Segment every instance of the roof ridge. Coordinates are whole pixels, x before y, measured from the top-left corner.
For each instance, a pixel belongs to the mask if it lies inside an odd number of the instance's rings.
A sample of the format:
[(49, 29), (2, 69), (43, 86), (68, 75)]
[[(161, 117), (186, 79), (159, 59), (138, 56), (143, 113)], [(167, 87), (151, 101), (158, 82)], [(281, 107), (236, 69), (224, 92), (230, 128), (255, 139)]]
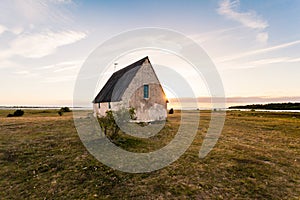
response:
[[(149, 63), (150, 63), (148, 56), (145, 57), (119, 70), (113, 73), (101, 90), (97, 95), (93, 101), (93, 103), (108, 102), (116, 101), (120, 101), (123, 94), (130, 83), (134, 77), (139, 68), (140, 68), (146, 59), (148, 59)], [(120, 79), (122, 78), (126, 76), (125, 81), (122, 85), (122, 87), (115, 88), (115, 87)], [(129, 72), (131, 73), (126, 73)], [(114, 91), (114, 96), (113, 94)]]
[[(136, 65), (140, 62), (143, 61), (145, 61), (147, 58), (150, 64), (150, 62), (148, 56), (147, 56), (143, 58), (131, 64), (130, 64), (127, 66), (113, 73), (114, 74), (118, 72), (126, 69), (127, 72), (127, 69), (133, 66), (134, 66), (136, 67), (141, 65)], [(143, 64), (145, 62), (140, 63)]]

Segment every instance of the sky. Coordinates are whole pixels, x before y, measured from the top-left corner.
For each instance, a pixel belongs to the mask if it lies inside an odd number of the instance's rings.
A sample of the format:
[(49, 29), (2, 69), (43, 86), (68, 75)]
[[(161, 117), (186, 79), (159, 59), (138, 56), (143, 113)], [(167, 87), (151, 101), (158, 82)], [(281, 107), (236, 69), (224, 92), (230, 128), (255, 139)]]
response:
[[(300, 0), (274, 0), (270, 1), (252, 0), (220, 0), (202, 1), (192, 0), (188, 1), (170, 0), (160, 1), (156, 0), (148, 1), (108, 1), (58, 0), (1, 0), (0, 5), (0, 91), (1, 95), (0, 105), (72, 105), (75, 80), (82, 65), (88, 57), (99, 45), (118, 34), (138, 28), (153, 27), (168, 29), (178, 32), (193, 40), (205, 51), (219, 72), (229, 104), (239, 104), (269, 102), (291, 102), (300, 101)], [(161, 72), (159, 65), (173, 65), (168, 60), (176, 60), (177, 58), (164, 52), (155, 51), (145, 51), (125, 56), (118, 60), (118, 68), (122, 68), (134, 61), (141, 59), (143, 55), (148, 55), (156, 71)], [(188, 79), (195, 89), (198, 97), (204, 99), (209, 96), (209, 92), (201, 80), (191, 75)], [(183, 70), (187, 68), (187, 64), (177, 60), (178, 70)], [(160, 79), (168, 78), (162, 73), (157, 73)], [(112, 72), (112, 66), (108, 71), (107, 79)], [(166, 94), (172, 96), (172, 87)]]

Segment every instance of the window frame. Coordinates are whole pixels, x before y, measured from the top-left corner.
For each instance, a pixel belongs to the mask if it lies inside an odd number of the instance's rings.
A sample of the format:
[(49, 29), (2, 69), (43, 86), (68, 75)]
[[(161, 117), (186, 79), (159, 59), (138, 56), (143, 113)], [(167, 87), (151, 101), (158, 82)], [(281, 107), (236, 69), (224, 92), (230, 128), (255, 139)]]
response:
[(143, 87), (143, 98), (145, 99), (149, 99), (150, 95), (150, 89), (149, 84), (144, 84)]

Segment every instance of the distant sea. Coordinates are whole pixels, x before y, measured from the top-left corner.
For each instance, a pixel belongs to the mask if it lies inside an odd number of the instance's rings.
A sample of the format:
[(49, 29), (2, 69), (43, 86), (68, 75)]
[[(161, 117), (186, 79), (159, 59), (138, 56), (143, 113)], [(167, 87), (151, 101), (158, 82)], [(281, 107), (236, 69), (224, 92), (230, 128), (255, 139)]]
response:
[(25, 109), (35, 110), (39, 110), (56, 109), (60, 109), (62, 107), (68, 107), (72, 110), (91, 110), (94, 108), (90, 107), (78, 107), (62, 106), (0, 106), (0, 109), (5, 110), (18, 109), (22, 109), (27, 110)]
[[(72, 110), (91, 110), (94, 108), (90, 107), (79, 107), (61, 106), (0, 106), (0, 110), (7, 110), (18, 109), (22, 109), (27, 110), (25, 109), (40, 110), (55, 109), (59, 109), (62, 107), (68, 107)], [(259, 109), (255, 109), (255, 111), (268, 112), (300, 112), (300, 110), (273, 110)], [(199, 107), (201, 108), (189, 107), (185, 107), (184, 110), (211, 110), (211, 108)], [(231, 111), (235, 110), (244, 111), (251, 111), (251, 109), (230, 109), (228, 108), (224, 110)], [(174, 107), (175, 110), (180, 110), (180, 108), (178, 107)], [(170, 107), (167, 108), (170, 109)]]

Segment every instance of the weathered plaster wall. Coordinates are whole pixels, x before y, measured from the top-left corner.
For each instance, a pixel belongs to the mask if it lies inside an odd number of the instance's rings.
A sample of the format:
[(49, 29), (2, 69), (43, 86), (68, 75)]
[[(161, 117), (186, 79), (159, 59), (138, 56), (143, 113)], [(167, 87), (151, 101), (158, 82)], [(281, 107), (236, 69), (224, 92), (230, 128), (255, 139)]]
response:
[(164, 120), (166, 117), (167, 112), (166, 111), (167, 108), (166, 99), (162, 90), (161, 86), (158, 84), (151, 83), (150, 85), (149, 83), (149, 98), (145, 99), (143, 96), (144, 94), (144, 90), (143, 86), (137, 89), (135, 93), (130, 97), (129, 103), (130, 107), (132, 107), (136, 109), (137, 120), (145, 121)]
[[(124, 95), (122, 99), (128, 107), (132, 107), (136, 109), (137, 121), (149, 121), (162, 120), (166, 119), (167, 115), (167, 107), (166, 98), (162, 88), (156, 75), (153, 69), (150, 64), (146, 62), (143, 65), (136, 74), (136, 75), (126, 90)], [(149, 85), (149, 98), (144, 99), (144, 87), (145, 83)]]

